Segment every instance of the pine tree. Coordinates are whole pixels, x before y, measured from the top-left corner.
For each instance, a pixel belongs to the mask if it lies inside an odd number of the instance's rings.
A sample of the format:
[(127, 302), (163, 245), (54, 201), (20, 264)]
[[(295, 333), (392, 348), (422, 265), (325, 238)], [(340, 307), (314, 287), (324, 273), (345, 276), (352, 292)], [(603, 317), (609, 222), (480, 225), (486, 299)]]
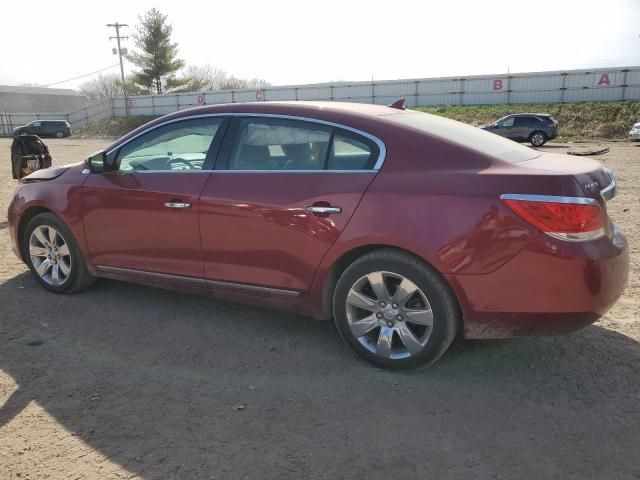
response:
[(127, 58), (141, 70), (135, 72), (132, 79), (134, 83), (147, 90), (161, 94), (177, 89), (190, 82), (190, 78), (176, 77), (175, 73), (184, 66), (184, 61), (178, 58), (178, 44), (171, 41), (172, 27), (167, 21), (167, 15), (162, 14), (158, 9), (152, 8), (143, 16), (138, 16), (139, 22), (135, 36), (134, 34), (135, 45), (139, 51), (131, 53)]

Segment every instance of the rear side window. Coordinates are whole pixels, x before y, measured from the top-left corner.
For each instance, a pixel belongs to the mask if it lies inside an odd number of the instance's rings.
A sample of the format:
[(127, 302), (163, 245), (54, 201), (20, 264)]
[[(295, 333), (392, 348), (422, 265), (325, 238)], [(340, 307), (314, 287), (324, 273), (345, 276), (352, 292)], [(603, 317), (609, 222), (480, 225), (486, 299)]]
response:
[(514, 127), (521, 127), (533, 125), (538, 122), (537, 121), (534, 117), (516, 117), (514, 123)]
[(331, 135), (331, 127), (304, 121), (270, 118), (247, 118), (240, 121), (237, 132), (236, 141), (231, 154), (228, 169), (234, 170), (323, 170)]
[(308, 121), (265, 117), (249, 117), (237, 121), (235, 141), (230, 150), (228, 170), (256, 171), (353, 170), (368, 170), (373, 168), (380, 154), (380, 149), (374, 141), (357, 133), (328, 125)]
[(378, 157), (379, 151), (378, 146), (370, 140), (357, 134), (340, 130), (335, 132), (328, 162), (327, 169), (332, 170), (363, 170), (372, 169)]

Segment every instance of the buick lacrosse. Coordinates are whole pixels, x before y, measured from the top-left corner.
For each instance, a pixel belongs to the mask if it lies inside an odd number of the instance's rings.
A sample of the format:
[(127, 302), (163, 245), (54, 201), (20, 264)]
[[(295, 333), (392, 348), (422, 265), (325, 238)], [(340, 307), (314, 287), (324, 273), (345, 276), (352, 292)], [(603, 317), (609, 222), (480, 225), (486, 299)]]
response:
[(326, 102), (263, 102), (208, 106), (182, 111), (151, 121), (81, 163), (39, 170), (24, 178), (10, 206), (8, 218), (14, 251), (27, 265), (41, 286), (54, 293), (73, 293), (87, 287), (98, 277), (141, 283), (288, 310), (320, 319), (334, 319), (341, 336), (363, 358), (382, 367), (409, 368), (428, 365), (441, 357), (457, 334), (475, 339), (569, 332), (591, 324), (608, 310), (625, 289), (628, 272), (628, 247), (624, 235), (607, 216), (607, 202), (615, 196), (615, 176), (594, 160), (537, 151), (491, 133), (444, 118), (403, 109), (401, 102), (388, 106)]

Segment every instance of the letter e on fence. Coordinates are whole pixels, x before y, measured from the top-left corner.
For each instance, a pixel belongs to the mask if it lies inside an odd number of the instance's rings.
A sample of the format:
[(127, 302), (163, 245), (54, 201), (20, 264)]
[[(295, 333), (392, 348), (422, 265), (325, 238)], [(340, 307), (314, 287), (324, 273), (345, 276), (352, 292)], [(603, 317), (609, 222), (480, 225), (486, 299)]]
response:
[(130, 98), (128, 100), (128, 107), (130, 108), (135, 107), (135, 100)]
[(601, 75), (600, 79), (597, 84), (597, 86), (600, 86), (605, 85), (610, 86), (611, 84), (609, 77), (610, 76), (606, 73), (605, 73)]
[(503, 88), (503, 80), (501, 79), (497, 79), (493, 80), (493, 90), (495, 91), (502, 90)]

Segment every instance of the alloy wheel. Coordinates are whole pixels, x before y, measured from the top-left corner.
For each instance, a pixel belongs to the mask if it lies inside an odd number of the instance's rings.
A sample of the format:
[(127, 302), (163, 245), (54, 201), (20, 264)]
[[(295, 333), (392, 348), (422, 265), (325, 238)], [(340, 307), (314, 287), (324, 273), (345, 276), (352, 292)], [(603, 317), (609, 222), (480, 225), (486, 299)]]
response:
[(71, 257), (69, 247), (67, 243), (60, 233), (54, 228), (48, 225), (40, 225), (34, 229), (30, 237), (29, 244), (29, 253), (32, 264), (38, 276), (45, 282), (50, 285), (57, 286), (61, 286), (68, 280), (71, 273)]
[(351, 332), (361, 345), (377, 356), (384, 359), (402, 359), (411, 357), (419, 353), (426, 345), (433, 330), (433, 313), (426, 295), (415, 283), (402, 275), (385, 271), (376, 271), (359, 278), (350, 289), (346, 299), (346, 315)]
[(535, 146), (539, 146), (543, 144), (545, 139), (543, 135), (539, 133), (536, 134), (532, 136), (532, 144)]

